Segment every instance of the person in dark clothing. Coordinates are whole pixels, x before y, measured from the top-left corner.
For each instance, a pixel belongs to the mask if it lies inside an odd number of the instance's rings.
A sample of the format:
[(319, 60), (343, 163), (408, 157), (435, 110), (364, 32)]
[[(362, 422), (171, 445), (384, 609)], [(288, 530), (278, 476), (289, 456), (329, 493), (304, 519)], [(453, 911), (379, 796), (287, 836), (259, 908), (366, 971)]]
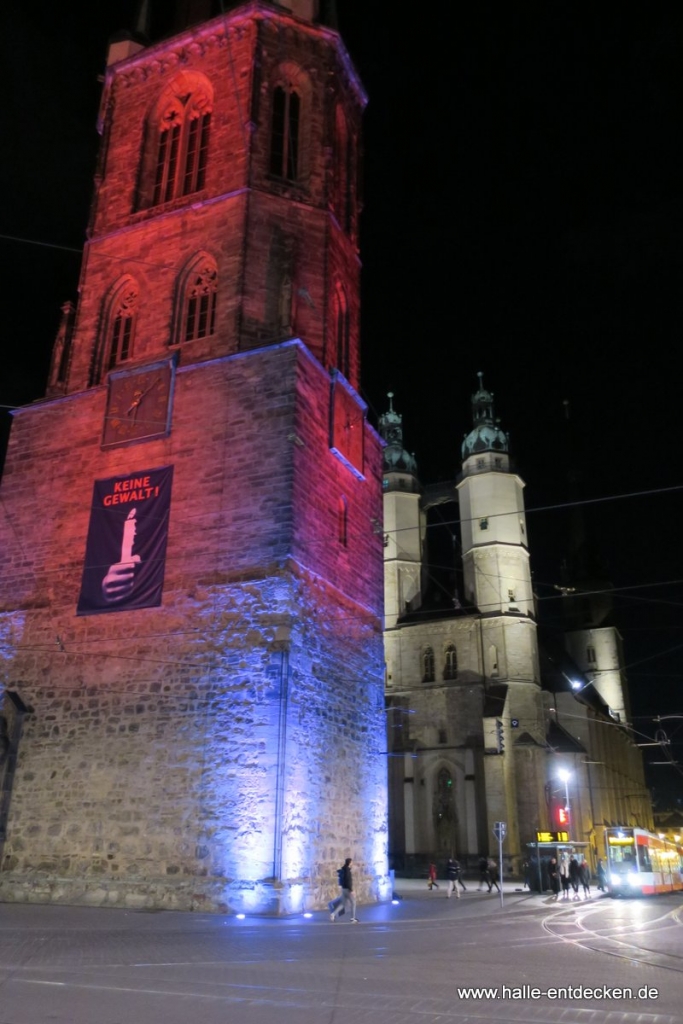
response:
[(461, 865), (454, 857), (449, 857), (447, 864), (447, 876), (448, 880), (447, 893), (447, 897), (450, 898), (451, 893), (455, 893), (456, 898), (460, 899), (460, 893), (458, 889), (458, 883), (464, 892), (466, 889), (461, 877)]
[(597, 889), (603, 892), (606, 892), (607, 883), (607, 879), (603, 861), (602, 859), (598, 859), (597, 868)]
[(579, 865), (579, 880), (582, 886), (584, 898), (590, 898), (590, 877), (591, 877), (589, 865), (585, 858), (584, 858)]
[(574, 893), (573, 900), (579, 899), (578, 889), (579, 891), (579, 864), (575, 856), (571, 855), (569, 862), (569, 878)]
[(351, 866), (353, 858), (347, 857), (341, 872), (340, 880), (342, 891), (342, 896), (337, 900), (332, 902), (328, 905), (330, 909), (330, 920), (334, 921), (346, 911), (348, 905), (351, 912), (351, 923), (359, 923), (356, 914), (356, 897), (353, 888), (353, 880)]
[(494, 886), (499, 893), (501, 891), (498, 883), (500, 879), (497, 864), (493, 859), (489, 859), (487, 863), (487, 870), (489, 881), (488, 893), (491, 893)]
[(551, 858), (548, 867), (548, 877), (551, 890), (553, 893), (554, 902), (558, 900), (560, 888), (560, 878), (558, 865), (556, 858)]
[(482, 886), (490, 887), (490, 883), (488, 869), (488, 859), (482, 855), (479, 860), (478, 865), (480, 877), (479, 882), (478, 891), (481, 891)]

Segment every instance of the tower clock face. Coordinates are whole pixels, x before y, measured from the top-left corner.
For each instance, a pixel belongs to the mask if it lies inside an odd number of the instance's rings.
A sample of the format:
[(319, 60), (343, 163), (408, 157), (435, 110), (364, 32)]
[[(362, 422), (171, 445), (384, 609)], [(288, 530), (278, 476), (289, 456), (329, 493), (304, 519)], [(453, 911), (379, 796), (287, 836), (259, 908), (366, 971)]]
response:
[(110, 375), (102, 445), (107, 446), (164, 436), (169, 432), (174, 370), (172, 360)]

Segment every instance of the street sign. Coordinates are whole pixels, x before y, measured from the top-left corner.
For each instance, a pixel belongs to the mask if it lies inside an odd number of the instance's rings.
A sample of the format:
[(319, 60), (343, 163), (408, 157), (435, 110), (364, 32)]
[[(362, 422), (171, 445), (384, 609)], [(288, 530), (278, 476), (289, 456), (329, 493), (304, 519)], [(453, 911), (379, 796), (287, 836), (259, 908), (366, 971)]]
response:
[(500, 842), (505, 838), (507, 829), (506, 822), (500, 821), (494, 823), (493, 828), (493, 833), (496, 839)]

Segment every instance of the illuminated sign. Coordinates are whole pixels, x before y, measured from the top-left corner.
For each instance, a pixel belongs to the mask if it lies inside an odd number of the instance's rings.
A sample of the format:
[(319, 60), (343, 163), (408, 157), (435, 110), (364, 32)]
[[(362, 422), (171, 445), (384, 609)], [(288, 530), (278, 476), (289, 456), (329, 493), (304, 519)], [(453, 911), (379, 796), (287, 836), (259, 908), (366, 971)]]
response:
[(569, 842), (569, 833), (565, 831), (537, 831), (537, 843)]
[(557, 815), (558, 824), (563, 825), (569, 825), (569, 812), (567, 808), (563, 807), (559, 807)]
[(629, 845), (633, 845), (634, 841), (634, 837), (608, 835), (608, 843), (611, 845), (619, 845), (624, 846)]

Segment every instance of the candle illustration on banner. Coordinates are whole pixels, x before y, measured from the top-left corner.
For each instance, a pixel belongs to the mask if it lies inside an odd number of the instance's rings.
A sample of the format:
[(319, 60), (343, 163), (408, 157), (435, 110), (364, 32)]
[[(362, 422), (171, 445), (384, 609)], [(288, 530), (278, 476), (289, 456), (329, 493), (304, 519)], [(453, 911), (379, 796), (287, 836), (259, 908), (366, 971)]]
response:
[(135, 580), (135, 565), (141, 562), (140, 556), (132, 554), (137, 530), (137, 524), (136, 519), (137, 511), (134, 507), (129, 513), (124, 523), (120, 557), (119, 562), (111, 565), (102, 582), (102, 592), (104, 599), (108, 604), (120, 601), (128, 597), (132, 591)]
[[(122, 563), (130, 562), (133, 558), (132, 551), (137, 530), (136, 515), (137, 511), (134, 507), (129, 513), (124, 524), (123, 537), (120, 561)], [(136, 560), (139, 561), (139, 556)]]

